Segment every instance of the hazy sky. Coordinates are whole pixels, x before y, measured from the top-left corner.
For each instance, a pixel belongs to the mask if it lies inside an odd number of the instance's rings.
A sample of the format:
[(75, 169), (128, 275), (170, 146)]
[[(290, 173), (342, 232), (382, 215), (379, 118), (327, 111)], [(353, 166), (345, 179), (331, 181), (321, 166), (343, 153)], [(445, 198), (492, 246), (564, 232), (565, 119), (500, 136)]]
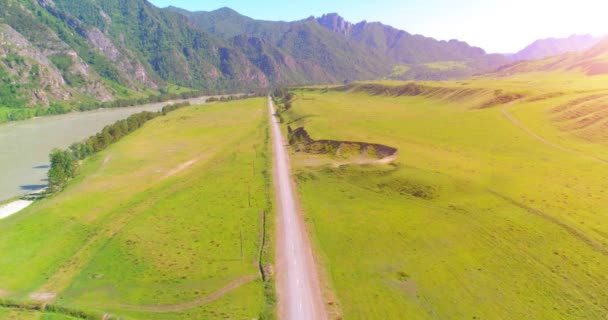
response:
[(505, 53), (518, 51), (536, 39), (552, 37), (564, 37), (574, 34), (586, 34), (601, 35), (608, 34), (608, 0), (507, 0), (503, 1), (459, 0), (290, 0), (150, 0), (159, 7), (171, 5), (191, 10), (201, 10), (208, 11), (223, 7), (230, 7), (243, 14), (257, 19), (290, 21), (302, 19), (312, 15), (319, 16), (324, 13), (337, 12), (351, 22), (368, 21), (379, 21), (407, 31), (443, 40), (458, 39), (483, 48), (487, 51)]

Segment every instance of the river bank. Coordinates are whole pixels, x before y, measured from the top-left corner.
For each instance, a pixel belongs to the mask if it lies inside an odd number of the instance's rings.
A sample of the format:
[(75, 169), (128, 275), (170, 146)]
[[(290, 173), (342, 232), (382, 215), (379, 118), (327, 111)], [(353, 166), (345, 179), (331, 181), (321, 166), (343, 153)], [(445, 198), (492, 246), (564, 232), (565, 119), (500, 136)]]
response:
[(74, 142), (79, 141), (99, 132), (105, 126), (139, 112), (148, 111), (154, 112), (159, 111), (166, 105), (181, 102), (189, 102), (194, 105), (204, 103), (211, 97), (199, 97), (185, 100), (175, 100), (132, 107), (104, 109), (82, 112), (75, 112), (61, 115), (40, 117), (26, 120), (6, 123), (0, 125), (0, 165), (3, 169), (3, 176), (0, 180), (0, 202), (5, 200), (24, 195), (43, 188), (48, 184), (47, 175), (50, 151), (55, 148), (65, 149)]
[(14, 201), (8, 203), (4, 205), (0, 205), (0, 219), (3, 219), (8, 217), (24, 209), (33, 203), (33, 201), (29, 200), (20, 200), (22, 199)]

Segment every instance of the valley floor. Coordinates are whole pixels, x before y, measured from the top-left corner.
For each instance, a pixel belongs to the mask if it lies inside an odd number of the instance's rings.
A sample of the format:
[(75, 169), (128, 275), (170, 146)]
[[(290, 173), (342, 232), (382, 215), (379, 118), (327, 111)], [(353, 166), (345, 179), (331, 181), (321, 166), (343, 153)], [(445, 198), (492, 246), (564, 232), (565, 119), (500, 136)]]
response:
[[(604, 319), (608, 311), (608, 230), (607, 199), (608, 119), (606, 90), (555, 86), (549, 81), (534, 86), (509, 80), (432, 83), (368, 83), (339, 88), (295, 88), (290, 110), (281, 109), (282, 128), (294, 144), (289, 158), (306, 227), (310, 234), (327, 310), (332, 318), (359, 319)], [(61, 193), (33, 204), (19, 213), (0, 220), (0, 319), (61, 319), (81, 317), (135, 319), (265, 319), (275, 317), (273, 271), (297, 281), (307, 268), (299, 268), (294, 277), (280, 267), (271, 268), (274, 245), (273, 201), (268, 101), (261, 98), (184, 108), (155, 119), (107, 149), (85, 160), (77, 177)], [(14, 307), (47, 305), (44, 313)], [(294, 236), (278, 232), (285, 246)]]
[[(0, 221), (0, 298), (19, 303), (36, 303), (68, 308), (101, 317), (110, 315), (124, 319), (255, 318), (272, 312), (259, 266), (267, 260), (266, 249), (261, 247), (265, 229), (263, 216), (270, 214), (268, 139), (268, 119), (266, 101), (262, 98), (185, 108), (156, 119), (106, 150), (85, 161), (77, 178), (61, 194), (35, 203), (23, 211)], [(0, 309), (0, 318), (27, 318), (32, 312)], [(50, 312), (39, 315), (44, 319), (60, 319)]]
[[(327, 287), (336, 291), (338, 304), (345, 319), (546, 319), (604, 319), (608, 311), (608, 274), (608, 217), (607, 213), (608, 165), (597, 159), (606, 159), (608, 141), (588, 127), (584, 132), (566, 130), (556, 122), (557, 106), (576, 105), (573, 101), (599, 92), (576, 91), (548, 94), (551, 89), (529, 90), (519, 100), (508, 105), (505, 116), (502, 103), (479, 108), (498, 94), (493, 88), (477, 90), (474, 85), (456, 84), (452, 88), (414, 95), (389, 93), (391, 89), (376, 91), (355, 86), (346, 90), (296, 89), (292, 108), (282, 114), (286, 124), (293, 129), (303, 125), (313, 138), (379, 143), (398, 148), (398, 158), (390, 164), (361, 165), (342, 155), (313, 155), (296, 152), (292, 158), (307, 223), (330, 279)], [(530, 132), (551, 143), (539, 141)], [(575, 152), (567, 152), (550, 144)], [(514, 118), (523, 125), (514, 125)], [(597, 120), (604, 124), (608, 118)]]

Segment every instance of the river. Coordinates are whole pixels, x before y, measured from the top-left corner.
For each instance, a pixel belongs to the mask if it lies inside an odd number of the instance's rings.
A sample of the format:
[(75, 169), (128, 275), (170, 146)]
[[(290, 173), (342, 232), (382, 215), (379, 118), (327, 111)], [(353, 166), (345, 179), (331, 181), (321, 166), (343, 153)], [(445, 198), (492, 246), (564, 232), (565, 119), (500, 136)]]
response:
[[(80, 141), (100, 131), (104, 126), (126, 118), (130, 115), (144, 111), (159, 111), (165, 105), (183, 101), (183, 100), (172, 101), (124, 108), (101, 109), (87, 112), (75, 112), (62, 115), (43, 117), (22, 121), (12, 122), (0, 125), (0, 202), (21, 195), (46, 187), (47, 182), (46, 178), (49, 162), (49, 153), (54, 148), (66, 148), (74, 142)], [(194, 104), (200, 104), (206, 101), (205, 97), (186, 100)]]

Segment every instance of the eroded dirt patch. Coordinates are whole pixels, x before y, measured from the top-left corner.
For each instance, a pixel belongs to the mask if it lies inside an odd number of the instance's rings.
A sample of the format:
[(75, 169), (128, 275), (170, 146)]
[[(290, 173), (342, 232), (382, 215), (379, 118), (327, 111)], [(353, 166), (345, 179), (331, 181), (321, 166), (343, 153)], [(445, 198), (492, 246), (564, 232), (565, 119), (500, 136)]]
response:
[(550, 110), (551, 118), (562, 131), (569, 131), (584, 139), (595, 142), (608, 142), (608, 95), (604, 94), (597, 94), (576, 99), (562, 105), (556, 107)]
[(517, 93), (504, 93), (500, 90), (497, 90), (494, 97), (480, 105), (478, 109), (482, 109), (491, 108), (496, 106), (508, 104), (516, 101), (522, 99), (524, 95)]
[(397, 156), (398, 149), (386, 145), (363, 142), (328, 140), (316, 140), (312, 139), (307, 131), (302, 127), (294, 129), (288, 126), (288, 136), (289, 144), (293, 147), (296, 152), (300, 152), (314, 154), (325, 154), (335, 156), (340, 159), (349, 159), (348, 163), (366, 164), (379, 163), (389, 163), (395, 160)]
[(43, 302), (48, 302), (54, 300), (57, 295), (56, 293), (50, 292), (35, 292), (30, 295), (30, 298), (33, 300)]
[(391, 96), (395, 97), (408, 96), (423, 96), (431, 98), (453, 101), (457, 101), (466, 99), (469, 97), (482, 93), (483, 89), (469, 88), (437, 87), (424, 85), (412, 82), (402, 85), (396, 85), (396, 86), (372, 83), (358, 84), (351, 84), (332, 89), (335, 91), (341, 91), (364, 92), (373, 95)]
[(166, 173), (163, 177), (163, 179), (166, 179), (183, 171), (187, 169), (199, 161), (200, 158), (196, 158), (198, 159), (193, 159), (184, 163), (181, 164), (177, 167), (173, 169)]
[(531, 97), (525, 100), (525, 102), (534, 102), (552, 99), (555, 98), (565, 95), (565, 93), (561, 92), (551, 92), (549, 93), (543, 94)]
[(406, 281), (402, 282), (399, 285), (400, 289), (401, 289), (408, 295), (412, 297), (416, 297), (417, 293), (417, 286), (415, 282), (411, 280)]
[(553, 114), (554, 113), (558, 113), (563, 111), (571, 107), (587, 102), (606, 97), (608, 96), (608, 94), (593, 94), (595, 95), (591, 95), (575, 99), (552, 109)]

